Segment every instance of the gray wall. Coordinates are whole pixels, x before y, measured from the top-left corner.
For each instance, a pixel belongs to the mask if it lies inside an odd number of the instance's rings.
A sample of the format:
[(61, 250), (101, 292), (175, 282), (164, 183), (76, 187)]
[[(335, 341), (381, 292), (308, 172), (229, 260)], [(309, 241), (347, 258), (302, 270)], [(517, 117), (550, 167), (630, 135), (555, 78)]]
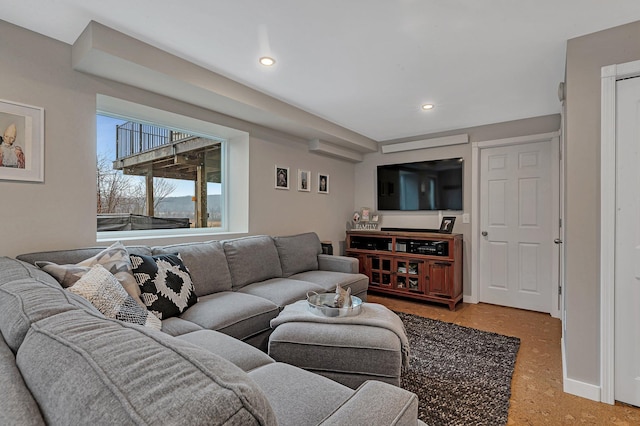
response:
[[(284, 234), (313, 230), (336, 244), (344, 238), (344, 225), (354, 209), (363, 206), (375, 207), (375, 165), (383, 163), (460, 156), (470, 165), (470, 146), (466, 145), (384, 155), (378, 153), (367, 155), (363, 163), (356, 166), (337, 160), (312, 155), (295, 139), (174, 100), (72, 71), (70, 46), (0, 21), (0, 56), (4, 58), (0, 90), (2, 98), (45, 108), (45, 184), (0, 181), (0, 255), (14, 255), (30, 251), (95, 245), (95, 95), (100, 93), (252, 132), (250, 147), (250, 233)], [(640, 59), (640, 23), (634, 23), (567, 41), (566, 99), (567, 187), (566, 208), (566, 304), (567, 316), (565, 337), (568, 377), (593, 384), (599, 383), (599, 285), (598, 281), (600, 90), (600, 66)], [(560, 128), (558, 115), (435, 134), (428, 137), (467, 132), (473, 142), (552, 131)], [(273, 172), (275, 163), (291, 167), (292, 175), (299, 168), (311, 170), (315, 178), (318, 171), (330, 174), (330, 195), (273, 190)], [(383, 226), (438, 227), (437, 218), (428, 214), (399, 214), (384, 216)], [(465, 234), (465, 259), (469, 259), (470, 227), (458, 219), (454, 231)], [(465, 172), (465, 212), (470, 212), (470, 169), (468, 165)], [(469, 293), (469, 263), (465, 262), (465, 294)], [(162, 243), (161, 239), (141, 242)]]
[[(110, 81), (76, 72), (71, 67), (71, 46), (37, 34), (0, 20), (0, 57), (7, 58), (3, 66), (0, 90), (3, 99), (45, 108), (45, 183), (0, 181), (0, 216), (2, 220), (0, 236), (0, 255), (14, 256), (18, 254), (33, 251), (96, 245), (95, 131), (96, 94), (102, 94), (250, 132), (249, 233), (279, 235), (316, 230), (321, 239), (332, 240), (337, 248), (339, 241), (344, 240), (345, 222), (353, 210), (353, 164), (308, 153), (305, 143), (293, 137), (231, 118), (208, 110)], [(315, 182), (310, 193), (297, 191), (295, 187), (296, 177), (291, 180), (292, 188), (288, 191), (274, 190), (274, 164), (289, 166), (294, 177), (299, 167), (313, 172), (314, 179), (318, 171), (330, 175), (330, 193), (326, 195), (315, 192)], [(164, 239), (134, 241), (143, 244), (162, 244), (170, 240)], [(188, 237), (191, 241), (216, 238), (210, 237)], [(169, 242), (181, 242), (187, 238), (172, 238)], [(233, 237), (238, 235), (226, 235), (220, 239)]]
[[(560, 114), (552, 115), (481, 126), (390, 141), (384, 143), (396, 143), (447, 136), (464, 133), (469, 135), (470, 144), (456, 145), (386, 154), (378, 153), (366, 155), (364, 161), (355, 166), (355, 203), (357, 207), (370, 207), (376, 210), (376, 165), (460, 157), (464, 159), (463, 197), (464, 213), (471, 213), (472, 179), (472, 143), (558, 131), (560, 127)], [(382, 227), (440, 228), (438, 212), (382, 212)], [(471, 224), (463, 224), (461, 212), (444, 212), (444, 215), (453, 215), (457, 217), (453, 232), (463, 234), (463, 290), (465, 295), (470, 295), (471, 291), (470, 271), (471, 267), (471, 247), (472, 243)]]
[(567, 44), (566, 77), (566, 233), (566, 324), (565, 341), (567, 377), (594, 385), (599, 385), (599, 310), (600, 298), (599, 287), (600, 155), (600, 113), (601, 67), (640, 59), (640, 21), (569, 40)]

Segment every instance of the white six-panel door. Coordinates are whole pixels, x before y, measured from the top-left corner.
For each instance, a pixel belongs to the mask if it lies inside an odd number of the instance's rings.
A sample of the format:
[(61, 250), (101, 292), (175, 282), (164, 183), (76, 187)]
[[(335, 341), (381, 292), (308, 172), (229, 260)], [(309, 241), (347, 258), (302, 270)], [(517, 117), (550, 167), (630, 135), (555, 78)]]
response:
[(480, 214), (479, 301), (484, 302), (550, 313), (553, 299), (551, 295), (555, 289), (553, 273), (554, 260), (552, 219), (554, 206), (552, 195), (552, 141), (539, 142), (482, 149), (480, 156)]
[(627, 403), (640, 406), (640, 154), (640, 78), (617, 81), (616, 106), (617, 123), (616, 128), (617, 141), (616, 164), (616, 203), (615, 246), (615, 292), (614, 296), (615, 310), (615, 399)]

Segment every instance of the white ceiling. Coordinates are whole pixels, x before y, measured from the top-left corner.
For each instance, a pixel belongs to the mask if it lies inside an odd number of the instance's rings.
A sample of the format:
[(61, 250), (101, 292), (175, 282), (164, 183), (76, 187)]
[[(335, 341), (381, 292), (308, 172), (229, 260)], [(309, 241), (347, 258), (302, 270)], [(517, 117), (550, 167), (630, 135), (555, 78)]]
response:
[[(162, 49), (374, 140), (381, 141), (561, 112), (556, 88), (564, 77), (566, 40), (640, 19), (640, 0), (447, 0), (140, 0), (0, 0), (2, 19), (72, 45), (89, 22), (93, 20)], [(258, 58), (265, 55), (276, 57), (277, 65), (268, 69), (258, 65)], [(420, 104), (429, 102), (436, 106), (431, 112), (421, 111)]]

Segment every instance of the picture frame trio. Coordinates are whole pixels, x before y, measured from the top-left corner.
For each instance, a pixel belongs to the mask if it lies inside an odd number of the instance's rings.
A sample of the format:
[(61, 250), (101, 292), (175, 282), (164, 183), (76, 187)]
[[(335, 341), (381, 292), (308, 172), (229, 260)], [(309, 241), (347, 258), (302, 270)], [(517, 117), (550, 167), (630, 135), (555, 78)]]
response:
[[(284, 167), (275, 165), (275, 189), (288, 190), (290, 189), (291, 176), (289, 167)], [(303, 192), (311, 192), (312, 180), (312, 172), (308, 170), (298, 169), (297, 176), (297, 190)], [(317, 175), (316, 187), (317, 193), (324, 194), (329, 194), (329, 174), (318, 172)]]
[(381, 220), (382, 215), (368, 207), (363, 207), (359, 210), (354, 212), (351, 221), (350, 229), (372, 230), (376, 230), (378, 227)]

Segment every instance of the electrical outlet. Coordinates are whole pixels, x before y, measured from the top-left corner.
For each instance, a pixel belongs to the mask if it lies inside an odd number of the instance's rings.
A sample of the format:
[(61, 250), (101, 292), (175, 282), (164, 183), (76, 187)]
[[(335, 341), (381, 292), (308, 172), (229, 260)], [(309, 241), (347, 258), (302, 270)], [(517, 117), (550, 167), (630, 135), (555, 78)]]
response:
[(470, 223), (470, 214), (468, 213), (464, 213), (462, 216), (462, 222), (466, 224)]

